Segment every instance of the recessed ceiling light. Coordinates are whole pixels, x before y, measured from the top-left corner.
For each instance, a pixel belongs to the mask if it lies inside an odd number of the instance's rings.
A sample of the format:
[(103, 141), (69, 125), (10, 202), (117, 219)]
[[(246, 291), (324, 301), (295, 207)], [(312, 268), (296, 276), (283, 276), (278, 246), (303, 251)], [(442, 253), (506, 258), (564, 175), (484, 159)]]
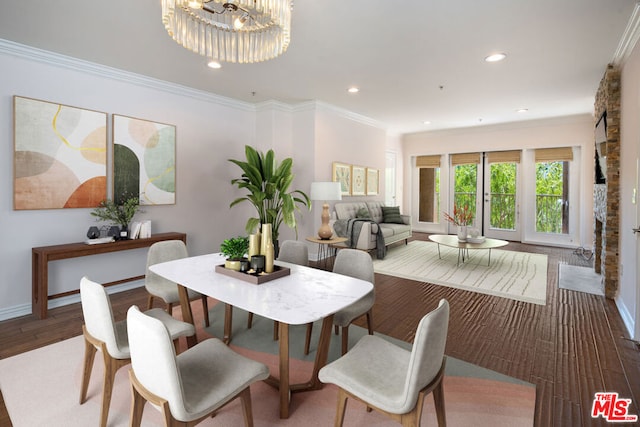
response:
[(354, 86), (350, 87), (346, 90), (350, 93), (357, 93), (359, 92), (359, 88)]
[(430, 125), (431, 123), (431, 121), (426, 120), (422, 122), (424, 123), (422, 124), (426, 125)]
[(528, 112), (528, 109), (526, 108), (522, 108), (515, 111), (518, 113), (524, 113)]
[(207, 66), (213, 69), (219, 69), (221, 68), (221, 64), (218, 62), (214, 60), (212, 60), (207, 63)]
[(497, 62), (502, 60), (506, 58), (507, 55), (504, 53), (496, 53), (488, 56), (483, 59), (487, 62)]

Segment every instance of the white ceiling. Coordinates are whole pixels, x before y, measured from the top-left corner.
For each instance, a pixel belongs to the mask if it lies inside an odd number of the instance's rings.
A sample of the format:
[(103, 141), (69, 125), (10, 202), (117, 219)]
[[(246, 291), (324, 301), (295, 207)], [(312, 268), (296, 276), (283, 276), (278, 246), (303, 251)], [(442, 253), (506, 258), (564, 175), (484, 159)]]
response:
[[(592, 112), (594, 95), (607, 64), (611, 62), (636, 4), (635, 0), (414, 0), (395, 1), (369, 0), (298, 0), (294, 3), (291, 43), (287, 52), (277, 59), (258, 64), (224, 64), (221, 70), (208, 69), (204, 58), (181, 47), (168, 36), (161, 22), (160, 0), (111, 0), (103, 2), (87, 0), (16, 0), (3, 2), (0, 17), (0, 38), (176, 83), (248, 102), (275, 100), (293, 104), (310, 100), (318, 100), (365, 116), (384, 124), (392, 134), (500, 123)], [(485, 63), (483, 58), (493, 52), (507, 52), (507, 59), (499, 63)], [(345, 91), (351, 85), (358, 85), (362, 91), (354, 95)], [(515, 113), (518, 108), (529, 108), (528, 113)]]

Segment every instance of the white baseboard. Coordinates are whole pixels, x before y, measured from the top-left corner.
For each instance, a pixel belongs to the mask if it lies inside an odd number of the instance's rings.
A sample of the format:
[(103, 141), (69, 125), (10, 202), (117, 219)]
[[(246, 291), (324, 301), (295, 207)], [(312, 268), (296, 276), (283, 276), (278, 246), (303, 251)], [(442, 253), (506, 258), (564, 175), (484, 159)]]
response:
[[(11, 319), (32, 314), (32, 304), (23, 304), (16, 306), (0, 309), (0, 321)], [(48, 309), (55, 308), (80, 302), (80, 295), (78, 294), (68, 296), (49, 300), (48, 305)], [(111, 294), (138, 288), (144, 286), (144, 280), (138, 280), (108, 287), (106, 288), (108, 293)]]
[(634, 318), (621, 298), (618, 295), (615, 300), (616, 305), (629, 335), (633, 339), (635, 339), (634, 335), (635, 329), (635, 323)]

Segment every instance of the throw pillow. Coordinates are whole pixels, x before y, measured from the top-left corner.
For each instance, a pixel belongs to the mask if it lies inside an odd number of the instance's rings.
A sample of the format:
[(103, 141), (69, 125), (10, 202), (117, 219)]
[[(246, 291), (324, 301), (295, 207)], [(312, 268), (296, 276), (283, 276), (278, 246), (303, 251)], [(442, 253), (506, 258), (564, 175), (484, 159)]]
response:
[(383, 215), (383, 223), (393, 223), (402, 224), (404, 223), (400, 214), (399, 208), (398, 206), (392, 207), (388, 207), (384, 206), (386, 207), (382, 207)]
[(370, 219), (371, 217), (369, 212), (367, 208), (363, 207), (359, 209), (356, 214), (356, 218)]

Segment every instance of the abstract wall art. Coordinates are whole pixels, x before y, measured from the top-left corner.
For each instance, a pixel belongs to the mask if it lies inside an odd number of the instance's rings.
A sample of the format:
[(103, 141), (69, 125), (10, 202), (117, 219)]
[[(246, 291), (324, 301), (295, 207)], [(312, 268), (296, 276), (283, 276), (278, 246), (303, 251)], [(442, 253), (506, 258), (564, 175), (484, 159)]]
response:
[(113, 175), (114, 179), (113, 188), (114, 199), (117, 203), (122, 197), (134, 195), (139, 196), (141, 205), (157, 205), (176, 204), (176, 127), (172, 125), (118, 115), (113, 114)]
[(14, 210), (96, 207), (107, 196), (106, 164), (107, 114), (60, 104), (18, 96), (14, 96)]

